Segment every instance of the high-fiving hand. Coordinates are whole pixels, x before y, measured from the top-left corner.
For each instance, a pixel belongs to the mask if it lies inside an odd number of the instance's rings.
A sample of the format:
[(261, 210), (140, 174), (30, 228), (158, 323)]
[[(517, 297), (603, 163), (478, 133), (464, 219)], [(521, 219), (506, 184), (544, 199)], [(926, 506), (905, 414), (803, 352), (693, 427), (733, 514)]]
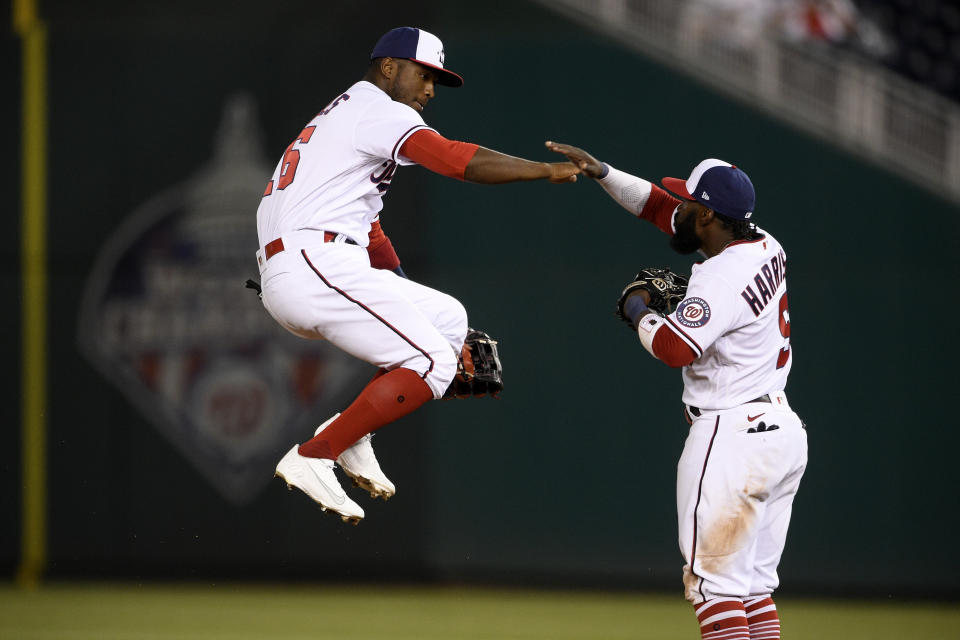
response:
[(592, 178), (599, 178), (603, 171), (604, 165), (590, 154), (582, 149), (565, 144), (551, 141), (546, 141), (545, 146), (552, 151), (565, 155), (569, 161), (578, 167), (585, 176)]
[(550, 170), (551, 174), (549, 178), (550, 182), (555, 184), (571, 182), (576, 182), (577, 175), (581, 173), (581, 169), (576, 163), (570, 162), (560, 162), (556, 163), (549, 163)]

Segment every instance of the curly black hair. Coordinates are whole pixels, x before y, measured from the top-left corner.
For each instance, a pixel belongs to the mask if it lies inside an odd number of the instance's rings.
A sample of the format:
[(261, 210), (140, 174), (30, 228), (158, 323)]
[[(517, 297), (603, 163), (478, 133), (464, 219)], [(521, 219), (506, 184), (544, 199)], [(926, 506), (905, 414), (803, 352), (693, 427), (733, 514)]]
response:
[(747, 220), (735, 219), (724, 215), (714, 211), (715, 218), (719, 220), (723, 227), (731, 231), (735, 240), (755, 240), (763, 236), (757, 230), (755, 224)]

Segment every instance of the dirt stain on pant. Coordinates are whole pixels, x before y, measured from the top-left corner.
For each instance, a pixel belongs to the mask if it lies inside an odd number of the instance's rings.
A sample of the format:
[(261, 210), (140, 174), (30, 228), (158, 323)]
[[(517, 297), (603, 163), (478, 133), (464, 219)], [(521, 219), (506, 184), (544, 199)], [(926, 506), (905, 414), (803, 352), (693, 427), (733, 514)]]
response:
[(738, 552), (743, 551), (751, 543), (757, 518), (757, 507), (766, 497), (766, 491), (759, 487), (748, 486), (743, 489), (735, 505), (728, 509), (722, 510), (719, 515), (708, 522), (701, 528), (698, 523), (696, 546), (693, 559), (700, 574), (699, 576), (690, 565), (685, 565), (683, 579), (687, 599), (695, 603), (699, 598), (700, 578), (709, 580), (713, 577), (723, 577)]

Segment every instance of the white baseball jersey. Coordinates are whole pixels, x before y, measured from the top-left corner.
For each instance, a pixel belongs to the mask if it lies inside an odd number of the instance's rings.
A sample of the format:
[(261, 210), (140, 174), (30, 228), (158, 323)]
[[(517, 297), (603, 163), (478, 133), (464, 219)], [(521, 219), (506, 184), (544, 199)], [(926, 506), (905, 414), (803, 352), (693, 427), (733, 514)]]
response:
[[(467, 318), (464, 306), (451, 296), (404, 278), (391, 271), (372, 267), (367, 250), (370, 230), (383, 205), (382, 198), (399, 164), (413, 164), (398, 155), (402, 145), (414, 132), (428, 128), (415, 110), (394, 100), (372, 83), (359, 81), (321, 110), (286, 150), (269, 181), (257, 213), (260, 248), (257, 253), (264, 305), (277, 322), (300, 338), (325, 339), (350, 354), (389, 371), (403, 366), (420, 374), (438, 399), (443, 395), (457, 371), (457, 358), (466, 336)], [(350, 237), (357, 245), (347, 243), (342, 236), (327, 242), (324, 231)], [(274, 240), (281, 240), (279, 252), (264, 250)]]
[(674, 313), (666, 318), (666, 327), (675, 332), (698, 356), (694, 361), (683, 368), (683, 403), (703, 409), (724, 409), (737, 406), (768, 393), (784, 390), (792, 362), (789, 340), (790, 329), (786, 290), (786, 257), (783, 249), (773, 236), (758, 228), (763, 238), (733, 242), (717, 255), (693, 266), (686, 296)]
[(389, 186), (398, 165), (413, 164), (398, 155), (400, 147), (416, 131), (429, 128), (415, 109), (395, 101), (369, 81), (359, 81), (321, 110), (287, 149), (269, 181), (257, 213), (258, 232), (261, 247), (281, 236), (301, 230), (321, 230), (344, 234), (363, 247), (367, 246), (370, 228), (383, 206), (382, 197)]

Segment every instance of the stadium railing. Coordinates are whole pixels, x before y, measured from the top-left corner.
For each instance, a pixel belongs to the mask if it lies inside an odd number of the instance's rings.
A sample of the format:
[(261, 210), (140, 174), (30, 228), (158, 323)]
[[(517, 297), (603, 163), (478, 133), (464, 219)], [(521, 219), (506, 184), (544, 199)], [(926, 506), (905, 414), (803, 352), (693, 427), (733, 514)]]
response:
[(712, 35), (694, 32), (688, 19), (691, 3), (674, 0), (535, 0), (539, 3), (725, 93), (787, 121), (827, 141), (847, 149), (960, 204), (960, 105), (922, 86), (905, 79), (867, 59), (829, 45), (806, 42), (789, 42), (768, 30), (757, 30), (757, 37), (742, 41), (722, 40)]

